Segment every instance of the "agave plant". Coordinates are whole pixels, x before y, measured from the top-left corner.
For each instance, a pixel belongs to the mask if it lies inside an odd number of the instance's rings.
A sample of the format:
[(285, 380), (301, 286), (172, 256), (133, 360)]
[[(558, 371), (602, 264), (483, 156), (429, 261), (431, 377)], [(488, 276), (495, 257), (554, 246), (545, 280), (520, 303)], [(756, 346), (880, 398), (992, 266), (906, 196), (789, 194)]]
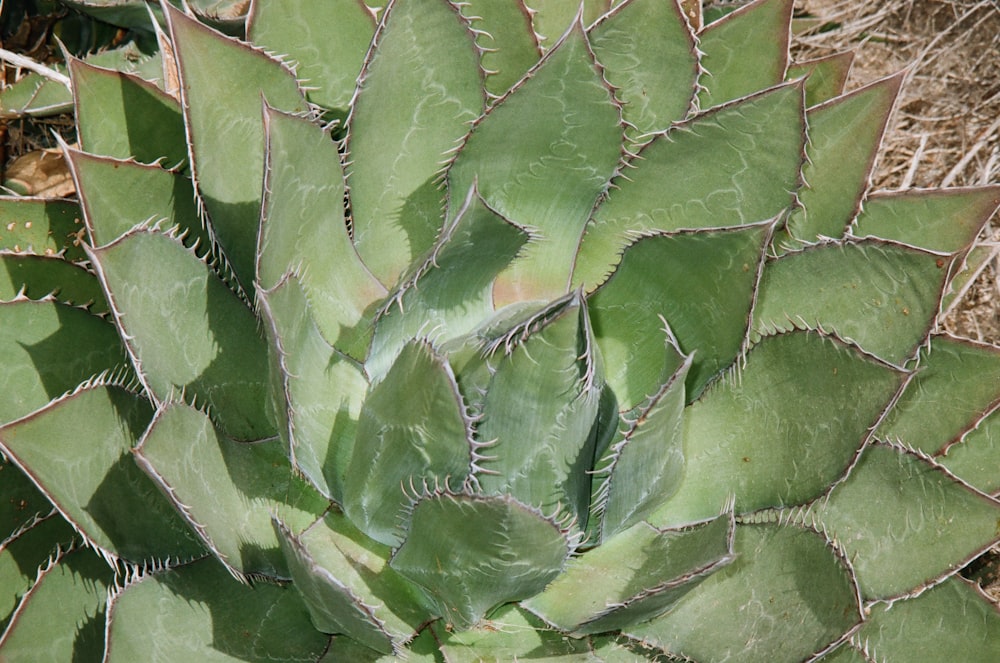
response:
[(1000, 611), (959, 571), (1000, 542), (1000, 349), (940, 333), (938, 319), (990, 251), (975, 239), (1000, 202), (1000, 187), (872, 193), (870, 174), (902, 75), (844, 92), (849, 57), (789, 63), (792, 0), (758, 0), (723, 16), (702, 14), (697, 4), (642, 0), (586, 3), (396, 0), (377, 13), (356, 0), (252, 2), (243, 40), (226, 36), (166, 2), (157, 29), (163, 72), (154, 81), (76, 60), (69, 63), (80, 148), (64, 147), (79, 194), (75, 201), (2, 200), (0, 354), (5, 371), (1, 405), (0, 660), (409, 660), (992, 661), (1000, 641)]

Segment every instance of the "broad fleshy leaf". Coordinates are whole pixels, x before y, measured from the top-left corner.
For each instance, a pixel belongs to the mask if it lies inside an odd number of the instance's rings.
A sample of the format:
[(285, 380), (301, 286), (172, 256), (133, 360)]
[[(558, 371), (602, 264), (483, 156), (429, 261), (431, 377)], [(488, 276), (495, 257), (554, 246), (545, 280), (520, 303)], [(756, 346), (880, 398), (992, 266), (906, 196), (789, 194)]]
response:
[(805, 131), (801, 85), (788, 84), (710, 111), (665, 131), (644, 147), (629, 165), (597, 208), (583, 235), (574, 267), (573, 282), (590, 290), (605, 280), (622, 250), (636, 234), (694, 229), (740, 226), (774, 218), (792, 204), (803, 158)]
[(62, 252), (65, 259), (75, 261), (86, 258), (81, 243), (84, 232), (83, 217), (79, 205), (74, 201), (19, 197), (0, 197), (0, 248), (16, 252), (29, 252), (42, 255), (55, 255)]
[(533, 27), (529, 9), (522, 0), (511, 2), (496, 2), (492, 0), (472, 0), (459, 4), (461, 11), (475, 31), (476, 42), (481, 50), (480, 62), (486, 74), (485, 87), (489, 96), (498, 97), (506, 92), (540, 59), (541, 51)]
[[(131, 451), (152, 414), (146, 401), (127, 390), (112, 386), (91, 386), (59, 399), (35, 413), (0, 428), (0, 450), (20, 468), (73, 526), (84, 535), (90, 544), (107, 556), (137, 563), (171, 559), (188, 559), (203, 554), (203, 549), (174, 510), (132, 460)], [(120, 504), (129, 504), (131, 508), (123, 511)], [(143, 513), (143, 518), (135, 518), (134, 513)]]
[(356, 526), (374, 539), (388, 545), (396, 545), (401, 541), (400, 519), (413, 498), (406, 491), (422, 490), (424, 486), (461, 486), (473, 469), (472, 424), (449, 364), (425, 342), (415, 341), (405, 346), (384, 379), (372, 388), (361, 410), (353, 452), (343, 478), (343, 508)]
[(95, 275), (80, 264), (71, 262), (55, 256), (9, 253), (0, 249), (0, 301), (12, 301), (20, 296), (37, 301), (47, 298), (63, 303), (81, 307), (96, 315), (103, 315), (109, 310), (99, 283)]
[[(620, 160), (623, 130), (619, 108), (596, 63), (581, 26), (576, 25), (511, 92), (490, 109), (475, 125), (447, 173), (451, 191), (466, 192), (475, 184), (489, 207), (526, 230), (533, 236), (522, 258), (501, 277), (493, 293), (498, 307), (516, 301), (553, 299), (567, 292), (573, 255), (591, 209), (606, 187)], [(455, 216), (458, 210), (454, 199), (448, 216)], [(509, 137), (520, 134), (522, 138), (513, 143)]]
[(627, 635), (666, 653), (700, 661), (741, 660), (766, 660), (773, 663), (796, 662), (809, 659), (840, 641), (848, 631), (862, 620), (861, 608), (850, 566), (821, 535), (792, 525), (737, 525), (734, 546), (736, 560), (710, 576), (685, 595), (672, 610), (649, 622), (624, 629)]
[[(278, 663), (317, 661), (328, 645), (329, 637), (313, 629), (304, 602), (293, 588), (261, 583), (252, 587), (235, 582), (223, 566), (211, 558), (173, 569), (149, 574), (131, 582), (111, 598), (108, 608), (106, 662), (111, 663), (131, 663), (135, 661), (154, 661), (165, 654), (168, 658), (213, 663), (233, 663), (251, 660), (266, 660)], [(160, 634), (154, 639), (148, 636), (153, 632)]]
[(267, 108), (264, 112), (267, 143), (266, 177), (257, 263), (257, 282), (264, 289), (272, 289), (288, 273), (296, 274), (310, 303), (316, 324), (331, 345), (359, 361), (365, 360), (371, 339), (375, 303), (387, 293), (361, 261), (351, 241), (344, 215), (344, 176), (337, 147), (328, 134), (312, 122)]
[(1000, 503), (972, 490), (935, 465), (930, 459), (908, 450), (877, 444), (866, 449), (846, 480), (834, 487), (829, 496), (818, 502), (805, 517), (817, 523), (843, 547), (854, 566), (863, 595), (870, 599), (887, 599), (918, 592), (957, 570), (994, 543), (1000, 534)]
[(538, 593), (559, 574), (571, 550), (571, 544), (557, 523), (508, 496), (479, 496), (446, 492), (432, 494), (419, 499), (412, 508), (405, 539), (390, 561), (390, 566), (428, 591), (441, 606), (441, 615), (447, 622), (463, 629), (478, 624), (490, 610), (498, 605), (523, 599)]
[(210, 410), (227, 434), (239, 440), (255, 440), (272, 436), (275, 428), (266, 413), (268, 383), (265, 341), (258, 331), (256, 318), (242, 300), (196, 254), (171, 235), (155, 230), (135, 229), (106, 246), (87, 250), (98, 272), (118, 326), (143, 383), (156, 401), (164, 402), (182, 396)]
[(164, 10), (172, 37), (180, 79), (181, 102), (184, 113), (192, 172), (197, 183), (197, 189), (210, 217), (214, 236), (244, 288), (249, 290), (253, 280), (259, 214), (264, 172), (264, 133), (262, 111), (262, 97), (272, 106), (288, 112), (304, 113), (308, 108), (294, 75), (285, 67), (262, 52), (217, 32), (164, 2)]
[(648, 519), (656, 526), (678, 525), (714, 516), (732, 495), (737, 514), (769, 507), (793, 506), (816, 498), (851, 465), (906, 376), (901, 371), (836, 340), (815, 333), (797, 332), (762, 339), (747, 355), (743, 364), (719, 381), (685, 411), (684, 434), (685, 469), (682, 482), (674, 497)]
[(439, 189), (445, 157), (458, 144), (483, 107), (486, 99), (472, 36), (455, 6), (442, 0), (411, 0), (389, 3), (375, 37), (375, 44), (367, 59), (352, 108), (347, 146), (347, 168), (354, 239), (364, 262), (386, 286), (392, 286), (405, 267), (432, 245), (442, 225), (445, 193)]
[(733, 560), (732, 548), (733, 522), (730, 515), (724, 515), (708, 523), (678, 530), (658, 530), (645, 523), (640, 523), (603, 541), (601, 545), (570, 561), (565, 571), (543, 591), (521, 604), (560, 630), (577, 635), (610, 632), (653, 618), (667, 610), (704, 579)]
[(806, 106), (811, 107), (842, 95), (855, 57), (853, 52), (848, 51), (811, 60), (790, 64), (786, 72), (786, 79), (791, 80), (804, 76), (806, 77)]
[(1000, 474), (997, 470), (1000, 465), (1000, 410), (995, 406), (990, 413), (974, 424), (974, 428), (963, 435), (961, 439), (951, 444), (941, 453), (934, 458), (950, 471), (985, 493), (996, 496), (1000, 495)]
[(790, 34), (789, 29), (793, 4), (792, 0), (755, 0), (705, 27), (699, 34), (699, 49), (703, 54), (699, 61), (705, 72), (699, 79), (701, 89), (698, 99), (699, 106), (704, 110), (775, 85), (784, 80), (787, 65)]
[(329, 503), (290, 471), (290, 465), (277, 440), (248, 443), (239, 443), (227, 438), (216, 429), (207, 415), (186, 405), (172, 402), (160, 409), (135, 450), (136, 461), (160, 488), (205, 544), (233, 574), (239, 577), (258, 575), (287, 578), (288, 571), (271, 523), (273, 512), (295, 528), (304, 528), (324, 511)]

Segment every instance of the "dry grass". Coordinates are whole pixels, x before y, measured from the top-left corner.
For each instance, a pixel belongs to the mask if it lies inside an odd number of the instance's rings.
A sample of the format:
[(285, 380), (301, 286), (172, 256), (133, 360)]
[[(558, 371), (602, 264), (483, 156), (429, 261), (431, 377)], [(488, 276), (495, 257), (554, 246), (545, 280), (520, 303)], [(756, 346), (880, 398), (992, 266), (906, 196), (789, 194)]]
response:
[[(888, 0), (880, 3), (863, 0), (800, 0), (795, 4), (798, 14), (820, 18), (824, 26), (798, 36), (794, 56), (801, 60), (847, 49), (856, 52), (856, 58), (848, 84), (851, 88), (901, 70), (909, 71), (872, 181), (877, 188), (896, 189), (1000, 183), (1000, 0)], [(1000, 257), (991, 261), (960, 304), (944, 320), (945, 330), (976, 339), (1000, 344)], [(995, 216), (982, 239), (1000, 241), (1000, 221)]]

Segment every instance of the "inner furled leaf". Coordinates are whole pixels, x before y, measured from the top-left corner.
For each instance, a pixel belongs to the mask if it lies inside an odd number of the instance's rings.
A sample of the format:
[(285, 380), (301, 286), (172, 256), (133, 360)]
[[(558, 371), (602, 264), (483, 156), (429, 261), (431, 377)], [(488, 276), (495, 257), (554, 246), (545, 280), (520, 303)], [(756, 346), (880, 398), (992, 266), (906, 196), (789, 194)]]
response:
[(56, 554), (44, 568), (38, 570), (37, 580), (21, 601), (9, 625), (0, 638), (0, 659), (7, 661), (48, 661), (99, 660), (104, 649), (104, 616), (107, 594), (114, 582), (114, 572), (99, 555), (83, 547)]
[(170, 403), (162, 407), (135, 449), (136, 462), (156, 483), (210, 550), (238, 577), (254, 575), (288, 578), (289, 573), (271, 522), (272, 514), (277, 514), (292, 527), (302, 529), (324, 512), (329, 503), (292, 472), (280, 443), (276, 439), (248, 444), (236, 442), (224, 436), (202, 412), (181, 403)]
[(303, 289), (294, 277), (289, 277), (270, 291), (258, 291), (258, 302), (270, 344), (272, 379), (272, 401), (279, 432), (288, 449), (291, 462), (321, 493), (341, 502), (343, 498), (342, 482), (354, 443), (357, 424), (368, 383), (361, 367), (328, 344), (317, 327)]
[(815, 242), (820, 237), (841, 238), (860, 208), (862, 198), (870, 183), (870, 176), (894, 102), (901, 86), (903, 74), (896, 74), (810, 109), (807, 113), (808, 132), (807, 161), (803, 167), (804, 184), (797, 192), (799, 204), (788, 219), (786, 232), (775, 239), (781, 248), (790, 249), (803, 242)]
[(862, 210), (851, 227), (851, 233), (858, 237), (873, 236), (905, 243), (935, 251), (952, 252), (964, 250), (972, 243), (1000, 205), (1000, 186), (986, 187), (920, 190), (874, 194), (865, 199)]
[(732, 561), (733, 521), (731, 515), (723, 515), (707, 523), (676, 530), (659, 530), (641, 522), (623, 531), (568, 563), (565, 571), (541, 593), (524, 602), (524, 606), (561, 630), (577, 634), (610, 632), (653, 618), (666, 610), (713, 572)]
[(100, 246), (114, 241), (136, 226), (158, 224), (166, 228), (177, 226), (185, 235), (185, 243), (191, 245), (197, 242), (204, 253), (210, 246), (207, 233), (197, 211), (193, 182), (181, 173), (165, 170), (154, 165), (144, 165), (132, 161), (98, 156), (67, 148), (67, 152), (92, 246)]
[(249, 290), (253, 281), (264, 168), (264, 132), (261, 108), (262, 97), (272, 106), (288, 112), (305, 113), (307, 106), (294, 75), (281, 64), (247, 45), (218, 33), (166, 3), (163, 8), (169, 24), (177, 60), (191, 164), (198, 191), (210, 217), (212, 232), (243, 288)]
[(601, 536), (603, 540), (643, 519), (671, 497), (679, 487), (684, 469), (683, 430), (683, 410), (687, 400), (684, 386), (691, 364), (690, 355), (682, 366), (634, 416), (633, 420), (627, 420), (621, 439), (610, 449), (597, 509), (601, 515)]
[(155, 400), (161, 402), (182, 396), (209, 410), (216, 421), (234, 439), (253, 440), (274, 436), (275, 428), (267, 413), (268, 383), (267, 348), (253, 313), (210, 267), (170, 235), (154, 230), (136, 230), (101, 248), (88, 249), (114, 313), (115, 320), (142, 381)]
[[(269, 661), (275, 663), (297, 663), (320, 660), (329, 645), (329, 637), (314, 630), (300, 593), (292, 587), (260, 582), (251, 587), (235, 582), (222, 565), (210, 558), (177, 568), (143, 575), (115, 593), (108, 602), (106, 663), (133, 663), (137, 661), (153, 661), (164, 655), (171, 659), (212, 663), (230, 663), (234, 661)], [(159, 634), (156, 639), (148, 636), (154, 632)]]
[(37, 255), (28, 253), (9, 253), (0, 249), (0, 301), (12, 301), (20, 295), (36, 301), (49, 297), (53, 300), (82, 307), (96, 315), (102, 315), (108, 312), (108, 307), (96, 276), (81, 264), (68, 261), (56, 256)]
[[(444, 195), (438, 186), (445, 158), (467, 132), (470, 123), (481, 113), (485, 100), (480, 66), (472, 34), (455, 6), (444, 0), (412, 0), (389, 3), (364, 69), (349, 120), (347, 169), (354, 239), (363, 261), (382, 282), (390, 287), (407, 266), (432, 245), (442, 226)], [(459, 196), (469, 189), (464, 185)]]
[(450, 365), (425, 342), (417, 340), (405, 346), (382, 381), (373, 387), (362, 408), (357, 428), (356, 442), (343, 479), (343, 509), (357, 527), (374, 539), (388, 545), (397, 545), (401, 538), (400, 522), (405, 509), (412, 501), (412, 490), (422, 491), (426, 485), (432, 488), (462, 485), (473, 468), (472, 423), (467, 414)]
[[(549, 627), (541, 620), (514, 604), (507, 604), (490, 613), (488, 618), (468, 629), (460, 631), (438, 623), (432, 624), (426, 633), (433, 635), (438, 644), (433, 651), (444, 656), (444, 661), (522, 661), (526, 660), (549, 661), (640, 661), (623, 653), (618, 653), (623, 658), (617, 659), (596, 648), (592, 638), (571, 638), (556, 630)], [(421, 660), (441, 660), (436, 657)]]
[(84, 231), (83, 216), (78, 205), (75, 201), (20, 197), (0, 197), (0, 249), (7, 249), (18, 253), (27, 251), (42, 255), (54, 255), (61, 252), (66, 260), (80, 261), (86, 257), (80, 245)]
[(543, 50), (547, 51), (555, 47), (560, 38), (575, 21), (582, 21), (583, 25), (590, 25), (611, 7), (611, 0), (582, 0), (578, 2), (566, 2), (562, 0), (522, 0), (527, 7), (534, 32)]
[(296, 588), (301, 592), (317, 629), (326, 633), (347, 634), (353, 639), (383, 653), (401, 653), (404, 644), (433, 616), (422, 606), (426, 601), (419, 589), (388, 566), (391, 548), (374, 542), (357, 529), (340, 512), (332, 511), (300, 534), (296, 534), (282, 522), (275, 520), (274, 525), (289, 565)]
[(469, 0), (458, 5), (463, 14), (476, 32), (476, 42), (481, 50), (481, 63), (486, 74), (485, 85), (488, 95), (497, 97), (508, 91), (540, 58), (540, 50), (533, 29), (530, 15), (522, 0), (510, 2), (497, 2), (493, 0)]
[(801, 84), (788, 84), (702, 114), (659, 135), (642, 149), (595, 210), (580, 243), (572, 281), (590, 290), (605, 280), (609, 272), (635, 234), (705, 228), (740, 226), (775, 218), (793, 203), (803, 159), (805, 131)]
[[(107, 555), (137, 563), (175, 559), (187, 560), (203, 554), (203, 548), (175, 511), (132, 460), (130, 451), (152, 415), (147, 401), (119, 387), (91, 386), (73, 393), (20, 420), (0, 427), (0, 450), (24, 471), (60, 512), (93, 546)], [(134, 516), (143, 513), (141, 520)]]
[(839, 96), (843, 93), (855, 56), (854, 52), (848, 51), (807, 61), (790, 64), (786, 73), (786, 79), (790, 80), (801, 77), (806, 75), (806, 106), (811, 107)]
[(249, 40), (273, 53), (281, 54), (295, 64), (296, 76), (305, 84), (308, 100), (331, 111), (339, 118), (345, 117), (356, 88), (356, 82), (375, 30), (374, 13), (360, 0), (285, 0), (281, 2), (252, 2), (247, 20), (247, 34)]
[(591, 45), (609, 83), (615, 87), (617, 97), (622, 103), (622, 116), (628, 127), (627, 133), (630, 140), (637, 141), (645, 134), (664, 130), (687, 115), (692, 106), (698, 72), (698, 62), (693, 37), (677, 3), (657, 0), (632, 0), (622, 3), (588, 30)]
[(317, 326), (331, 345), (359, 361), (365, 360), (371, 339), (375, 302), (385, 296), (385, 290), (362, 263), (350, 239), (344, 215), (344, 178), (337, 146), (320, 127), (307, 120), (290, 116), (267, 107), (264, 112), (267, 143), (265, 187), (257, 261), (257, 278), (261, 289), (272, 289), (288, 272), (296, 274), (308, 299)]
[(996, 468), (1000, 467), (1000, 401), (990, 413), (975, 423), (975, 428), (947, 447), (945, 451), (934, 458), (950, 471), (985, 493), (993, 495), (1000, 495), (1000, 473)]
[(791, 526), (769, 524), (765, 525), (737, 525), (735, 535), (735, 561), (711, 575), (684, 596), (674, 608), (657, 619), (625, 629), (627, 635), (641, 641), (646, 645), (686, 660), (709, 661), (767, 661), (771, 663), (793, 663), (814, 659), (814, 655), (834, 645), (862, 621), (861, 607), (851, 568), (829, 542), (812, 530)]
[(765, 247), (769, 241), (774, 224), (768, 222), (736, 228), (647, 235), (626, 248), (613, 275), (590, 296), (588, 303), (598, 344), (604, 354), (609, 376), (623, 409), (631, 409), (656, 391), (680, 363), (673, 349), (664, 342), (664, 320), (681, 353), (694, 355), (694, 364), (687, 380), (688, 400), (693, 400), (713, 377), (734, 361), (744, 344)]
[(705, 72), (699, 79), (700, 91), (698, 97), (699, 108), (705, 109), (738, 99), (779, 83), (784, 79), (788, 62), (791, 18), (793, 7), (793, 0), (757, 0), (746, 5), (705, 27), (698, 35), (698, 48), (702, 53), (700, 63)]
[(685, 473), (679, 490), (668, 503), (648, 519), (657, 526), (680, 524), (716, 515), (721, 505), (735, 495), (736, 513), (801, 504), (819, 496), (846, 471), (907, 376), (903, 372), (834, 339), (810, 332), (794, 332), (762, 339), (747, 355), (743, 366), (736, 368), (685, 410), (684, 433)]
[(997, 644), (1000, 640), (1000, 611), (983, 593), (981, 589), (956, 576), (912, 599), (872, 606), (865, 623), (851, 638), (851, 642), (867, 651), (875, 651), (885, 661), (989, 661), (995, 657)]
[(931, 337), (929, 345), (921, 350), (917, 360), (917, 372), (877, 432), (879, 437), (918, 449), (929, 455), (935, 455), (973, 426), (998, 400), (997, 386), (1000, 382), (1000, 352), (997, 348), (945, 335)]
[(174, 168), (186, 164), (188, 155), (184, 124), (179, 103), (172, 97), (153, 84), (135, 76), (91, 65), (81, 60), (70, 59), (69, 69), (73, 84), (76, 117), (81, 148), (91, 153), (122, 159), (133, 158), (142, 163), (149, 164), (159, 162), (163, 167)]
[(571, 551), (571, 546), (558, 524), (509, 496), (485, 496), (445, 493), (435, 493), (419, 500), (413, 507), (406, 538), (390, 560), (391, 567), (426, 589), (440, 604), (445, 621), (461, 629), (476, 625), (494, 606), (534, 596), (559, 575)]
[(433, 338), (436, 343), (443, 343), (471, 332), (493, 314), (492, 287), (497, 275), (513, 261), (529, 240), (527, 233), (489, 208), (473, 186), (455, 219), (449, 222), (432, 248), (404, 274), (399, 285), (383, 306), (377, 321), (375, 336), (366, 369), (374, 381), (380, 379), (405, 343), (418, 336)]
[(507, 493), (524, 503), (550, 512), (561, 507), (574, 516), (582, 529), (586, 526), (591, 494), (591, 470), (595, 460), (603, 371), (582, 297), (575, 294), (553, 303), (493, 342), (484, 352), (490, 375), (476, 432), (479, 441), (489, 446), (478, 481), (486, 493)]
[(117, 370), (128, 363), (126, 355), (114, 327), (105, 320), (82, 309), (52, 301), (20, 300), (0, 303), (0, 363), (4, 379), (0, 383), (0, 423), (6, 423), (28, 415), (101, 373)]
[(876, 444), (866, 449), (846, 480), (835, 487), (827, 497), (818, 501), (805, 517), (819, 524), (843, 547), (854, 566), (863, 595), (870, 599), (887, 599), (918, 592), (958, 569), (996, 543), (1000, 535), (1000, 502), (972, 490), (925, 457), (905, 449)]
[[(450, 168), (448, 176), (451, 192), (467, 192), (476, 181), (481, 195), (492, 209), (532, 233), (532, 241), (521, 258), (499, 278), (493, 296), (498, 307), (516, 301), (553, 299), (567, 292), (573, 256), (594, 202), (605, 189), (621, 158), (622, 128), (619, 108), (595, 61), (581, 26), (577, 24), (509, 94), (502, 99), (477, 123)], [(453, 198), (449, 216), (454, 217), (459, 210)]]
[(824, 242), (768, 261), (764, 267), (758, 300), (753, 316), (753, 331), (755, 336), (798, 328), (819, 329), (855, 343), (863, 349), (891, 363), (902, 365), (916, 352), (917, 346), (925, 340), (938, 313), (942, 293), (949, 276), (951, 256), (878, 240)]

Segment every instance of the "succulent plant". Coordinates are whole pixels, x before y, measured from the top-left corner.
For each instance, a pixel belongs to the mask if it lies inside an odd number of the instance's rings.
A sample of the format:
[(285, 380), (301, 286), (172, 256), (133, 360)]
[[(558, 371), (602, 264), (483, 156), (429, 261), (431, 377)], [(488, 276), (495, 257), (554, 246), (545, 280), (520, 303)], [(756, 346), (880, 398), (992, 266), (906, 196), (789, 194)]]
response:
[(6, 373), (0, 400), (0, 660), (408, 660), (992, 661), (1000, 638), (1000, 611), (959, 571), (1000, 542), (1000, 349), (943, 334), (937, 321), (983, 258), (975, 239), (1000, 203), (1000, 187), (870, 192), (870, 174), (902, 75), (844, 92), (849, 57), (789, 63), (791, 0), (758, 0), (703, 25), (698, 4), (642, 0), (585, 3), (396, 0), (377, 13), (356, 0), (253, 2), (240, 41), (164, 2), (158, 34), (164, 71), (156, 82), (75, 59), (69, 63), (80, 148), (64, 147), (79, 195), (73, 202), (11, 197), (0, 200), (0, 359)]

